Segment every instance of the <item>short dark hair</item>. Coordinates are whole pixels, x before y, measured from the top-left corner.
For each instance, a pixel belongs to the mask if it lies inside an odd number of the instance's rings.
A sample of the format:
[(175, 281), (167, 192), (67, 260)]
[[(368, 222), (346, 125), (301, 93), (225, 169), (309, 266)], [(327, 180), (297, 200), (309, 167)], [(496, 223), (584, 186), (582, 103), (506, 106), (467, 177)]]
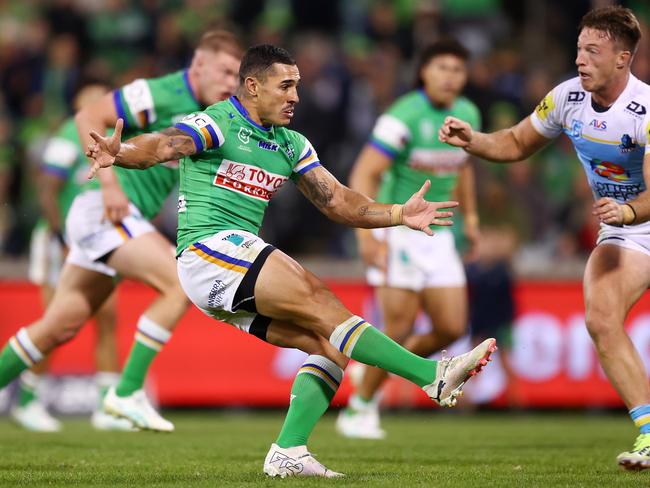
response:
[(415, 74), (415, 87), (420, 88), (424, 86), (424, 80), (422, 79), (421, 72), (424, 67), (434, 58), (441, 55), (453, 55), (465, 61), (469, 60), (469, 52), (458, 40), (451, 38), (443, 38), (425, 47), (419, 56), (417, 67)]
[(282, 48), (268, 44), (261, 44), (250, 47), (245, 53), (241, 61), (239, 73), (240, 84), (243, 84), (245, 79), (252, 76), (264, 81), (267, 71), (276, 63), (289, 65), (293, 66), (297, 64), (288, 51)]
[(638, 45), (641, 35), (641, 29), (638, 21), (631, 9), (616, 5), (604, 7), (592, 10), (583, 16), (579, 25), (578, 32), (581, 32), (585, 28), (590, 28), (604, 32), (613, 40), (622, 44), (626, 50), (630, 51), (634, 54)]

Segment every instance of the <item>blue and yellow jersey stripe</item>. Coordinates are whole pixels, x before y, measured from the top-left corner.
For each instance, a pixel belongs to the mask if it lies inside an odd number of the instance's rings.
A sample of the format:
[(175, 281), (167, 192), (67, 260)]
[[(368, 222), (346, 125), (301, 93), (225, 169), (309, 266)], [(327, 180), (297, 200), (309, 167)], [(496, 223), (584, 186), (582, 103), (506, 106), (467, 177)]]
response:
[(189, 250), (195, 253), (204, 260), (217, 265), (223, 268), (236, 272), (244, 274), (250, 269), (252, 263), (244, 260), (238, 259), (232, 257), (209, 248), (201, 243), (197, 242), (189, 246)]

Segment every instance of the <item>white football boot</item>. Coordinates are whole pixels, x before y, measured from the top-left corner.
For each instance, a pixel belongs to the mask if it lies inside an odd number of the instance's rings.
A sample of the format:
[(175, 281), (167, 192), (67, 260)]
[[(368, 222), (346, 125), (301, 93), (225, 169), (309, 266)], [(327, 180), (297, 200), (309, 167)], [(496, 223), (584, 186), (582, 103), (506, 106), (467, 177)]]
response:
[(111, 387), (106, 394), (103, 404), (105, 412), (117, 417), (128, 419), (139, 429), (163, 432), (174, 432), (174, 425), (159, 415), (149, 402), (143, 390), (138, 390), (129, 396), (125, 397), (120, 397), (116, 395), (115, 387)]
[(139, 430), (131, 421), (126, 418), (115, 417), (101, 410), (95, 410), (91, 417), (91, 424), (94, 429), (102, 431), (115, 431), (134, 432)]
[(624, 469), (634, 471), (638, 471), (650, 468), (650, 434), (640, 434), (637, 438), (631, 451), (627, 451), (622, 453), (617, 456), (617, 463)]
[(343, 437), (374, 440), (380, 440), (386, 438), (386, 433), (380, 426), (380, 421), (378, 403), (377, 398), (369, 402), (362, 402), (356, 395), (352, 395), (346, 408), (340, 410), (336, 423), (336, 429)]
[(457, 398), (462, 395), (462, 388), (468, 379), (477, 374), (490, 360), (490, 356), (497, 348), (495, 339), (491, 338), (487, 339), (470, 351), (461, 355), (453, 357), (445, 357), (446, 351), (442, 351), (442, 359), (438, 362), (435, 380), (430, 384), (422, 387), (431, 399), (443, 407), (454, 407), (457, 402)]
[(299, 446), (288, 448), (280, 448), (275, 442), (271, 447), (265, 459), (263, 469), (264, 473), (271, 477), (279, 476), (282, 478), (289, 476), (312, 477), (324, 477), (328, 478), (341, 477), (345, 475), (330, 470), (324, 466), (311, 455), (305, 446)]
[(28, 430), (36, 432), (59, 432), (62, 428), (61, 423), (49, 413), (42, 403), (37, 400), (33, 400), (23, 407), (17, 406), (11, 410), (11, 416), (19, 425)]

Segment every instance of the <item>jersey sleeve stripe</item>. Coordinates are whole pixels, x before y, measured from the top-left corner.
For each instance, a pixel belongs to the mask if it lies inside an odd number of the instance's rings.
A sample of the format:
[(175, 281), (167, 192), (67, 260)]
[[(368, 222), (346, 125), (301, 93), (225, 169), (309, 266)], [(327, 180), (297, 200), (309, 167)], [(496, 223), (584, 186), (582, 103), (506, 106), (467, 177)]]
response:
[(309, 158), (309, 156), (313, 154), (313, 152), (311, 148), (308, 148), (307, 153), (303, 156), (301, 156), (298, 162), (298, 164), (299, 164), (308, 158)]
[(312, 169), (316, 167), (321, 165), (320, 161), (317, 160), (310, 163), (305, 164), (307, 165), (297, 166), (294, 170), (294, 171), (302, 175), (303, 175)]
[(202, 152), (204, 149), (204, 145), (201, 136), (195, 130), (195, 129), (188, 125), (183, 123), (177, 123), (174, 127), (186, 133), (191, 136), (195, 144), (197, 152)]
[(375, 139), (371, 139), (368, 144), (373, 147), (393, 160), (397, 155), (398, 151), (386, 145)]
[(119, 90), (113, 90), (113, 98), (116, 111), (118, 118), (122, 118), (124, 123), (124, 129), (129, 128), (129, 120), (125, 111), (123, 102), (121, 98)]
[(223, 142), (223, 136), (219, 137), (220, 133), (218, 134), (212, 124), (208, 124), (200, 129), (206, 141), (206, 149), (220, 147)]
[(41, 171), (47, 174), (52, 175), (62, 180), (67, 180), (69, 173), (67, 169), (61, 167), (48, 164), (43, 164), (41, 167)]

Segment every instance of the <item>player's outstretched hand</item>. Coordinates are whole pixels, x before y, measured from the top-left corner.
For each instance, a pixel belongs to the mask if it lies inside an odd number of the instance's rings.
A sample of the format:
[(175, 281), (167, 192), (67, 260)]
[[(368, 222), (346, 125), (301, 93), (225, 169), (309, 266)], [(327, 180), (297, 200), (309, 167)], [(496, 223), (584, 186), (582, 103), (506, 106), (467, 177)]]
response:
[(439, 130), (439, 141), (458, 147), (465, 148), (471, 143), (473, 132), (471, 126), (466, 122), (455, 117), (448, 116), (445, 119), (443, 124)]
[(429, 227), (430, 225), (451, 226), (454, 222), (446, 219), (454, 215), (449, 209), (458, 206), (458, 202), (454, 201), (436, 202), (430, 202), (423, 199), (432, 184), (428, 179), (418, 192), (417, 192), (404, 204), (403, 208), (402, 223), (410, 228), (421, 231), (431, 236), (433, 232)]
[(123, 119), (117, 119), (114, 133), (109, 137), (103, 137), (96, 132), (91, 130), (90, 135), (95, 142), (88, 145), (86, 156), (90, 158), (91, 167), (88, 175), (88, 179), (93, 178), (99, 169), (109, 167), (113, 165), (116, 157), (120, 150), (121, 146), (121, 136), (123, 125)]
[(605, 197), (596, 201), (593, 205), (593, 214), (598, 218), (600, 222), (615, 226), (621, 226), (627, 223), (633, 222), (636, 216), (630, 206), (624, 204), (620, 204), (611, 198)]

